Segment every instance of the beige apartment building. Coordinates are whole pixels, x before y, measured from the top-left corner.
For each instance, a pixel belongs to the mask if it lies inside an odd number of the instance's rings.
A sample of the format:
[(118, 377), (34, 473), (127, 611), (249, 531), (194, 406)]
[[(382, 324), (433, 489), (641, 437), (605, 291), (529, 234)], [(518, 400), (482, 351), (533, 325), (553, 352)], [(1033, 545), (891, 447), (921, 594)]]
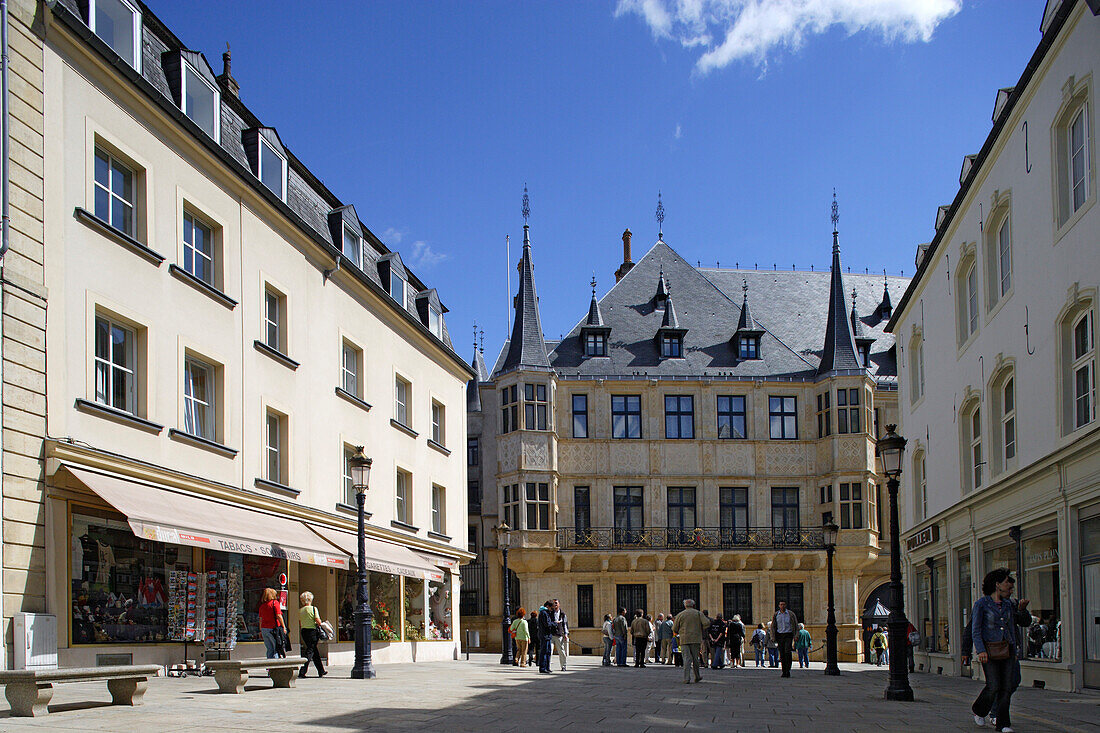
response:
[(918, 270), (888, 326), (899, 342), (901, 434), (910, 440), (903, 482), (909, 501), (902, 507), (909, 617), (923, 635), (915, 660), (924, 671), (980, 676), (980, 665), (963, 666), (961, 639), (986, 572), (1006, 566), (1017, 576), (1017, 596), (1030, 599), (1031, 621), (1021, 651), (1022, 684), (1065, 690), (1100, 688), (1100, 423), (1097, 419), (1096, 324), (1100, 294), (1100, 218), (1097, 203), (1096, 110), (1100, 47), (1100, 6), (1080, 0), (1054, 0), (1034, 4), (1040, 33), (1037, 47), (1015, 85), (996, 92), (991, 128), (979, 153), (964, 156), (955, 200), (939, 209), (933, 241), (918, 248)]
[(842, 273), (835, 226), (831, 272), (788, 272), (694, 267), (677, 254), (661, 237), (637, 263), (632, 261), (629, 229), (623, 236), (624, 260), (608, 293), (592, 298), (578, 324), (559, 342), (543, 339), (534, 280), (534, 251), (526, 227), (512, 335), (490, 370), (475, 351), (474, 365), (480, 373), (477, 396), (470, 399), (470, 480), (481, 488), (480, 503), (471, 514), (471, 544), (480, 550), (479, 561), (464, 568), (463, 602), (469, 627), (482, 628), (482, 646), (501, 648), (502, 568), (492, 529), (502, 520), (515, 530), (509, 554), (512, 605), (534, 610), (547, 598), (558, 597), (570, 617), (575, 647), (599, 648), (602, 616), (622, 607), (656, 613), (682, 610), (682, 599), (692, 598), (712, 614), (739, 615), (750, 627), (767, 622), (780, 599), (805, 620), (818, 648), (823, 641), (828, 602), (822, 524), (833, 519), (840, 525), (835, 571), (841, 659), (854, 660), (863, 652), (863, 627), (883, 622), (875, 614), (889, 575), (886, 492), (874, 453), (875, 439), (897, 415), (894, 340), (882, 330), (890, 314), (889, 288), (900, 293), (908, 280)]
[(458, 565), (472, 557), (464, 543), (466, 472), (460, 449), (465, 441), (465, 384), (474, 374), (453, 349), (440, 298), (360, 221), (352, 205), (338, 199), (240, 99), (227, 52), (217, 76), (201, 52), (190, 50), (143, 4), (125, 0), (12, 4), (15, 88), (29, 103), (15, 106), (21, 122), (13, 134), (21, 184), (12, 249), (4, 259), (3, 620), (9, 657), (17, 612), (56, 615), (58, 659), (62, 667), (120, 661), (172, 664), (189, 657), (262, 656), (256, 607), (266, 586), (288, 592), (290, 630), (297, 631), (297, 593), (309, 590), (339, 636), (326, 650), (331, 663), (351, 662), (353, 643), (356, 499), (347, 462), (358, 445), (374, 460), (366, 505), (375, 662), (453, 659), (459, 646)]

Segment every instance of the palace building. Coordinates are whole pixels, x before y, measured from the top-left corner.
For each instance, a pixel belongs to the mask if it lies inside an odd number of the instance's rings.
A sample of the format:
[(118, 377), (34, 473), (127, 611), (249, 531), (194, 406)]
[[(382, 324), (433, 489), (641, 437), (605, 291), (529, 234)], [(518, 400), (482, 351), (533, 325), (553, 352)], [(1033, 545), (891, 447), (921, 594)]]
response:
[(768, 621), (779, 600), (786, 600), (819, 641), (824, 639), (827, 589), (822, 524), (833, 519), (841, 527), (835, 563), (841, 659), (855, 659), (862, 652), (864, 620), (871, 623), (889, 573), (884, 480), (876, 466), (875, 439), (898, 412), (894, 339), (882, 330), (891, 315), (890, 292), (902, 292), (908, 280), (844, 273), (835, 218), (830, 272), (770, 271), (693, 267), (659, 236), (637, 263), (632, 260), (630, 231), (623, 232), (623, 259), (612, 288), (580, 310), (581, 320), (559, 342), (544, 339), (534, 281), (538, 247), (532, 244), (525, 203), (524, 238), (512, 333), (490, 368), (476, 348), (473, 363), (480, 376), (469, 393), (470, 495), (480, 499), (470, 516), (470, 541), (480, 560), (464, 568), (463, 606), (468, 628), (481, 628), (483, 648), (501, 648), (502, 567), (492, 528), (502, 521), (514, 529), (509, 556), (512, 607), (536, 608), (548, 597), (558, 597), (571, 618), (575, 645), (599, 648), (602, 616), (622, 607), (656, 613), (681, 610), (684, 598), (692, 598), (712, 614), (739, 615), (749, 626)]

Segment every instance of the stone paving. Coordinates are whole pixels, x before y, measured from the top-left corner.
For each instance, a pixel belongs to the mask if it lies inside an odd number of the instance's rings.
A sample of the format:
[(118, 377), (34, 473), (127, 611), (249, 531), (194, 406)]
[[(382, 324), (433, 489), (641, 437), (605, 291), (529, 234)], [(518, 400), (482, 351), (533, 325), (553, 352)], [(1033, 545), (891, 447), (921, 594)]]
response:
[[(0, 702), (0, 730), (116, 731), (158, 733), (177, 731), (356, 731), (360, 730), (503, 731), (583, 730), (604, 731), (722, 730), (743, 731), (975, 731), (968, 705), (981, 686), (967, 679), (921, 674), (910, 676), (918, 701), (894, 704), (881, 699), (886, 683), (886, 668), (841, 664), (842, 677), (825, 677), (820, 662), (783, 680), (775, 669), (706, 670), (702, 684), (683, 685), (681, 669), (650, 664), (646, 669), (601, 668), (599, 657), (572, 657), (568, 671), (546, 675), (539, 675), (535, 669), (499, 666), (499, 655), (474, 655), (467, 661), (380, 666), (375, 681), (350, 680), (347, 668), (333, 668), (326, 678), (300, 680), (296, 689), (271, 690), (269, 679), (252, 677), (244, 695), (218, 695), (213, 677), (151, 679), (143, 708), (111, 707), (105, 683), (57, 685), (47, 718), (9, 718), (5, 704)], [(1100, 731), (1100, 696), (1022, 688), (1013, 698), (1013, 727), (1018, 731)]]

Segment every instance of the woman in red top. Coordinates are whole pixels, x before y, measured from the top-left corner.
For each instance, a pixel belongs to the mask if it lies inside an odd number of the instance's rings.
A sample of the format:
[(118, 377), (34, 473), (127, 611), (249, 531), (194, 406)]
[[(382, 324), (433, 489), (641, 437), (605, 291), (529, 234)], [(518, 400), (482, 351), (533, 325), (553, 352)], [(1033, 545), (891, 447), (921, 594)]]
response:
[(278, 599), (278, 593), (272, 588), (265, 588), (258, 609), (260, 624), (261, 634), (266, 650), (266, 657), (270, 659), (279, 657), (275, 634), (276, 628), (281, 628), (285, 634), (285, 626), (282, 616), (282, 609)]

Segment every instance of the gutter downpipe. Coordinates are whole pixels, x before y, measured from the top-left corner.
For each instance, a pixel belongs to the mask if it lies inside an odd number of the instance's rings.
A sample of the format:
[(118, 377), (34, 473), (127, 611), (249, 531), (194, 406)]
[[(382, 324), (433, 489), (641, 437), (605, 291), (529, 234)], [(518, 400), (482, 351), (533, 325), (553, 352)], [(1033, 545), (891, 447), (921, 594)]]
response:
[[(0, 158), (0, 501), (3, 497), (4, 459), (3, 413), (4, 409), (2, 390), (4, 372), (3, 365), (5, 339), (3, 321), (4, 305), (6, 301), (4, 272), (5, 268), (5, 256), (9, 248), (10, 219), (9, 214), (9, 190), (10, 186), (9, 163), (9, 33), (7, 0), (0, 0), (0, 88)], [(0, 669), (10, 669), (6, 643), (0, 643)], [(3, 595), (3, 581), (0, 573), (0, 599)], [(3, 532), (3, 520), (0, 516), (0, 532)], [(4, 620), (0, 611), (0, 624)]]

